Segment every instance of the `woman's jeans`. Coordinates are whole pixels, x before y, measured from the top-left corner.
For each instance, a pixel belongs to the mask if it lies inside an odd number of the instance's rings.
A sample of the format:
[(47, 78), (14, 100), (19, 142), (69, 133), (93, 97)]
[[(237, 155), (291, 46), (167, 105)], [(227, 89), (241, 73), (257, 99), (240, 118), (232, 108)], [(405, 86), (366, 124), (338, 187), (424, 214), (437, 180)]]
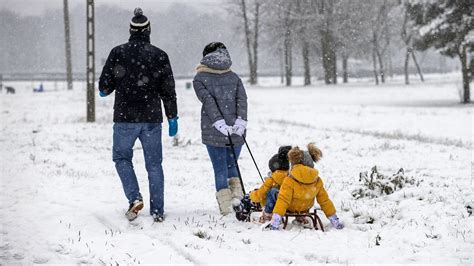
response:
[[(232, 177), (238, 177), (237, 169), (233, 153), (231, 147), (221, 147), (206, 145), (212, 164), (214, 170), (216, 191), (223, 189), (228, 188), (228, 179)], [(238, 160), (242, 147), (243, 146), (234, 146), (235, 152)]]
[(133, 153), (133, 147), (137, 138), (140, 140), (143, 149), (146, 169), (148, 173), (150, 200), (150, 215), (154, 214), (163, 215), (164, 209), (164, 178), (162, 166), (162, 153), (161, 130), (161, 123), (115, 123), (113, 127), (113, 159), (116, 169), (121, 180), (124, 192), (130, 204), (136, 200), (142, 200), (136, 175), (134, 170), (132, 161)]

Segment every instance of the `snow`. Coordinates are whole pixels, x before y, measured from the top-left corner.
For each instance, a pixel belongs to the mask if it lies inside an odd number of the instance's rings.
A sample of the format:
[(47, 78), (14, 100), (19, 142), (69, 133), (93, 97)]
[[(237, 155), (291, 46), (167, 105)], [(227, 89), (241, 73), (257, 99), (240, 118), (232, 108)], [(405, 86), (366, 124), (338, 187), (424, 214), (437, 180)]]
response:
[[(375, 263), (409, 263), (474, 264), (472, 253), (474, 247), (473, 216), (469, 216), (465, 205), (474, 203), (472, 171), (472, 106), (459, 104), (458, 90), (461, 77), (457, 75), (427, 76), (428, 82), (403, 86), (401, 77), (376, 87), (370, 80), (360, 80), (347, 85), (327, 86), (318, 83), (308, 88), (300, 86), (286, 88), (278, 84), (278, 79), (261, 79), (261, 86), (247, 88), (249, 99), (249, 125), (248, 142), (263, 173), (267, 171), (268, 159), (284, 144), (304, 146), (312, 140), (322, 149), (324, 157), (316, 166), (346, 228), (339, 231), (331, 228), (327, 219), (320, 213), (326, 232), (293, 227), (283, 231), (262, 231), (258, 224), (238, 222), (232, 215), (225, 217), (219, 216), (215, 196), (212, 168), (205, 148), (200, 142), (199, 124), (200, 106), (193, 90), (185, 90), (185, 79), (177, 82), (180, 121), (179, 146), (173, 146), (173, 139), (167, 137), (167, 124), (163, 130), (166, 221), (157, 225), (148, 214), (148, 202), (137, 220), (131, 224), (123, 216), (128, 206), (111, 158), (113, 95), (96, 99), (96, 123), (85, 123), (85, 85), (77, 82), (73, 91), (66, 91), (63, 83), (45, 83), (45, 93), (34, 93), (30, 82), (4, 82), (18, 90), (15, 95), (0, 94), (1, 194), (0, 264), (23, 263), (89, 263), (93, 264), (110, 263), (180, 263), (201, 264), (224, 263)], [(406, 176), (421, 181), (419, 185), (408, 185), (392, 194), (375, 198), (354, 199), (350, 193), (360, 186), (358, 173), (368, 171), (376, 165), (380, 173), (391, 175), (403, 167)], [(244, 147), (240, 163), (247, 191), (257, 187), (261, 182), (249, 154)], [(134, 161), (143, 196), (148, 200), (148, 187), (141, 146), (136, 142)]]

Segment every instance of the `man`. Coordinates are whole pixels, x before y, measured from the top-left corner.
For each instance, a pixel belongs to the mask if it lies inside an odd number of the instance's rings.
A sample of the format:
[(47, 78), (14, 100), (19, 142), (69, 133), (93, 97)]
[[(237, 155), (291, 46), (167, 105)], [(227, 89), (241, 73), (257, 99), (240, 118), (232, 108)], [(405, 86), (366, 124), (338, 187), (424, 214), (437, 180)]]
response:
[(134, 220), (144, 205), (132, 162), (134, 142), (139, 139), (143, 147), (146, 169), (148, 173), (150, 196), (150, 213), (155, 222), (162, 222), (164, 218), (164, 176), (162, 166), (161, 124), (163, 120), (161, 106), (162, 101), (169, 124), (169, 137), (177, 135), (178, 125), (177, 107), (174, 78), (168, 57), (164, 51), (150, 44), (150, 22), (141, 9), (137, 7), (134, 12), (134, 16), (130, 22), (130, 35), (129, 42), (118, 46), (112, 49), (103, 68), (99, 83), (99, 96), (104, 97), (115, 91), (113, 138), (113, 159), (117, 171), (122, 183), (125, 194), (129, 202), (129, 206), (126, 216), (130, 222)]

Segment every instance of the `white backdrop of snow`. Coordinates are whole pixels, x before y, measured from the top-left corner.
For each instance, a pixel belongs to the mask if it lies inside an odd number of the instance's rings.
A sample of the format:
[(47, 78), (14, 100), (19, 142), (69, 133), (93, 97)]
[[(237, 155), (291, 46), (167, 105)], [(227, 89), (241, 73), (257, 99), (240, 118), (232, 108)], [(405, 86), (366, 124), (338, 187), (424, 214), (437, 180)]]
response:
[[(328, 86), (320, 85), (287, 88), (277, 85), (276, 79), (262, 79), (259, 87), (247, 87), (249, 99), (249, 116), (248, 141), (263, 172), (267, 172), (267, 161), (281, 144), (303, 145), (314, 140), (324, 152), (324, 159), (317, 165), (329, 194), (347, 228), (340, 231), (333, 230), (325, 217), (321, 216), (327, 232), (296, 228), (277, 232), (261, 231), (256, 224), (239, 222), (231, 215), (225, 217), (219, 216), (214, 194), (213, 172), (204, 146), (200, 143), (199, 118), (200, 105), (192, 90), (185, 90), (184, 81), (178, 81), (181, 146), (175, 147), (164, 124), (165, 223), (153, 224), (146, 206), (134, 225), (129, 224), (123, 215), (128, 205), (111, 159), (113, 96), (97, 99), (97, 123), (85, 123), (85, 85), (77, 82), (73, 91), (66, 91), (63, 83), (45, 83), (46, 93), (34, 94), (30, 82), (5, 82), (17, 88), (16, 95), (0, 95), (1, 190), (0, 219), (0, 264), (23, 263), (226, 263), (448, 263), (474, 264), (472, 253), (474, 248), (473, 217), (468, 216), (464, 205), (473, 201), (472, 164), (472, 106), (459, 104), (457, 88), (460, 82), (458, 75), (427, 76), (428, 83), (403, 86), (401, 78), (379, 87), (363, 80), (347, 85)], [(388, 196), (355, 200), (350, 193), (358, 184), (359, 172), (368, 171), (375, 164), (382, 173), (391, 174), (403, 167), (407, 175), (423, 181), (419, 187), (409, 186)], [(240, 163), (247, 191), (259, 186), (259, 179), (248, 152), (244, 148)], [(148, 200), (148, 187), (141, 146), (136, 142), (134, 162), (144, 198)], [(207, 237), (198, 238), (199, 231)]]

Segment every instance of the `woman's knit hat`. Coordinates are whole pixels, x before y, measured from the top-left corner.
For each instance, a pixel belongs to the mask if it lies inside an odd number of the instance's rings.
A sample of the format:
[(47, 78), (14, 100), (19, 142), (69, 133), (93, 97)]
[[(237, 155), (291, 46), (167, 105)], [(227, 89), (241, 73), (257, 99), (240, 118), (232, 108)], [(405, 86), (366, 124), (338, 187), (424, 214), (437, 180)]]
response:
[(151, 26), (150, 28), (150, 23), (149, 19), (145, 16), (144, 17), (143, 12), (141, 8), (137, 7), (134, 11), (134, 17), (131, 19), (130, 24), (130, 33), (146, 32), (150, 32)]
[(221, 42), (212, 42), (208, 44), (207, 44), (204, 49), (203, 52), (203, 57), (207, 56), (206, 55), (215, 51), (218, 49), (227, 49), (225, 45)]

